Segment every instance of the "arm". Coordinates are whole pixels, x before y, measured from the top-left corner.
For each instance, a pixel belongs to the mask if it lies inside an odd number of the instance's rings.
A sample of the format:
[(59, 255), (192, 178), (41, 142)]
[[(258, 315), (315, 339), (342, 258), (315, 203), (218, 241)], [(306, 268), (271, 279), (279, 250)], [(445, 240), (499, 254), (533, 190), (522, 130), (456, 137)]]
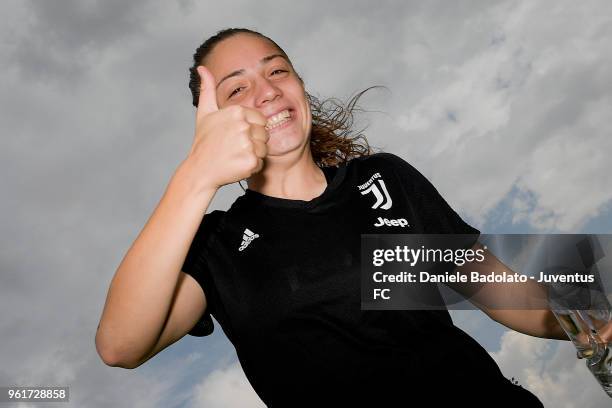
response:
[(216, 191), (215, 189), (198, 190), (192, 181), (189, 161), (184, 161), (177, 170), (158, 205), (141, 232), (124, 257), (111, 282), (95, 339), (97, 351), (107, 365), (133, 368), (186, 334), (205, 310), (206, 300), (202, 290), (192, 277), (181, 278), (181, 267), (205, 212)]
[[(531, 280), (523, 283), (447, 284), (472, 302), (494, 320), (516, 331), (534, 336), (555, 339), (569, 340), (548, 305), (546, 293), (547, 287)], [(465, 223), (441, 196), (433, 185), (416, 169), (400, 157), (386, 152), (383, 156), (390, 161), (409, 190), (415, 197), (415, 201), (427, 233), (479, 233), (479, 231)], [(500, 273), (504, 270), (509, 273), (514, 272), (487, 250), (485, 261), (480, 263), (468, 263), (456, 269), (462, 273), (476, 271), (489, 274), (493, 271)], [(612, 340), (612, 322), (609, 322), (601, 331), (603, 340)], [(501, 309), (487, 306), (496, 304), (523, 305), (521, 310), (514, 308)], [(476, 250), (483, 247), (477, 242), (472, 249)]]
[(183, 279), (180, 269), (185, 262), (209, 204), (220, 187), (249, 177), (262, 170), (267, 152), (268, 134), (265, 129), (267, 118), (256, 109), (231, 104), (220, 110), (217, 104), (215, 78), (205, 66), (198, 66), (198, 73), (201, 77), (194, 140), (187, 159), (181, 163), (154, 212), (121, 263), (111, 283), (96, 337), (96, 348), (105, 363), (131, 368), (137, 366), (170, 344), (188, 333), (205, 311), (206, 303), (202, 288), (198, 289), (194, 277)]
[[(452, 284), (452, 288), (464, 296), (495, 321), (513, 330), (536, 337), (564, 340), (569, 340), (552, 312), (547, 305), (547, 287), (532, 280), (526, 282), (482, 283)], [(468, 275), (472, 271), (488, 274), (492, 272), (501, 273), (505, 271), (510, 274), (515, 273), (489, 251), (484, 249), (478, 241), (472, 248), (473, 250), (482, 249), (486, 252), (484, 262), (473, 262), (465, 264), (455, 270)], [(522, 305), (523, 309), (500, 309), (489, 306), (494, 304), (501, 305), (507, 304)]]

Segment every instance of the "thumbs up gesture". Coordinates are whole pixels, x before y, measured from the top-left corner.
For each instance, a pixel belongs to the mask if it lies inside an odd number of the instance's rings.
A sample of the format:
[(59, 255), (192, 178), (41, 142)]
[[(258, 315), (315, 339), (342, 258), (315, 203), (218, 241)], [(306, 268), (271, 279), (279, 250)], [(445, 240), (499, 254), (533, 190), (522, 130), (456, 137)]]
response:
[(187, 160), (191, 162), (194, 179), (200, 180), (202, 189), (215, 188), (250, 177), (254, 173), (261, 171), (267, 151), (267, 143), (269, 136), (265, 128), (267, 118), (257, 110), (237, 105), (232, 105), (222, 109), (218, 108), (215, 80), (210, 71), (204, 65), (197, 68), (201, 81), (199, 100), (196, 115), (195, 136)]

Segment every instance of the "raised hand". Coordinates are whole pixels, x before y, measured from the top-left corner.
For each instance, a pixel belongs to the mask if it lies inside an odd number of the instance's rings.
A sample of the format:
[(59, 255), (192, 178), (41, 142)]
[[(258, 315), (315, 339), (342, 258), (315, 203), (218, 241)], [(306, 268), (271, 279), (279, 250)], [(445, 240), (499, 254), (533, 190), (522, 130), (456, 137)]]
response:
[(254, 173), (261, 171), (264, 165), (264, 159), (267, 154), (267, 143), (269, 136), (265, 128), (267, 120), (263, 114), (255, 109), (236, 105), (231, 105), (222, 109), (218, 108), (215, 80), (210, 71), (204, 66), (197, 67), (201, 80), (201, 84), (196, 119), (194, 140), (188, 157), (194, 177), (202, 188), (215, 188), (250, 177)]

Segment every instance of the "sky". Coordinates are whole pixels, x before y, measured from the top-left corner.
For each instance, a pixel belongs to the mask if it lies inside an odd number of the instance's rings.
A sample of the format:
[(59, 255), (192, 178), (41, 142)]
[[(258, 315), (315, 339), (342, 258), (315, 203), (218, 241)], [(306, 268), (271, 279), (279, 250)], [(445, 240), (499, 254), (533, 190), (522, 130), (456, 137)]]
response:
[[(106, 367), (95, 351), (94, 339), (109, 283), (121, 260), (154, 209), (179, 163), (186, 158), (193, 141), (194, 112), (187, 84), (192, 54), (205, 38), (226, 27), (248, 27), (270, 36), (285, 50), (313, 95), (344, 99), (374, 84), (387, 87), (367, 92), (359, 104), (370, 112), (361, 115), (370, 144), (399, 155), (422, 172), (465, 220), (485, 233), (612, 233), (612, 136), (612, 52), (612, 3), (606, 0), (560, 1), (312, 1), (308, 2), (232, 1), (6, 0), (0, 3), (0, 176), (2, 221), (0, 274), (0, 385), (70, 385), (70, 407), (263, 407), (245, 378), (232, 347), (217, 324), (213, 335), (202, 338), (186, 336), (135, 370)], [(506, 377), (515, 379), (551, 407), (605, 407), (611, 403), (568, 342), (536, 338), (507, 330), (478, 311), (451, 311), (455, 323), (479, 341), (494, 357)], [(208, 210), (227, 209), (243, 190), (235, 185), (222, 187)]]

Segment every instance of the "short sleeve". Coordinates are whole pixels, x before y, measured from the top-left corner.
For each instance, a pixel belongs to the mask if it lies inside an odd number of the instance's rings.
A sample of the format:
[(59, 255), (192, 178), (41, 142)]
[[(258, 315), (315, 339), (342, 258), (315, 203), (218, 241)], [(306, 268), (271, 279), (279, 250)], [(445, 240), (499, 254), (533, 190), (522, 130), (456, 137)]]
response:
[(207, 307), (204, 314), (188, 334), (197, 337), (209, 336), (214, 330), (214, 325), (210, 314), (214, 311), (213, 293), (214, 289), (210, 275), (209, 265), (206, 260), (206, 253), (208, 249), (210, 240), (214, 239), (214, 234), (220, 218), (224, 212), (219, 210), (215, 210), (212, 212), (204, 215), (201, 223), (190, 246), (181, 270), (187, 274), (191, 275), (201, 286), (207, 298)]
[(415, 205), (416, 211), (421, 219), (423, 227), (424, 233), (431, 234), (474, 234), (473, 240), (475, 243), (480, 234), (480, 231), (467, 223), (460, 217), (440, 194), (430, 181), (415, 168), (400, 157), (390, 153), (382, 153), (388, 160), (393, 163), (395, 169), (398, 173), (401, 180), (402, 184), (406, 186), (407, 192), (411, 202)]

